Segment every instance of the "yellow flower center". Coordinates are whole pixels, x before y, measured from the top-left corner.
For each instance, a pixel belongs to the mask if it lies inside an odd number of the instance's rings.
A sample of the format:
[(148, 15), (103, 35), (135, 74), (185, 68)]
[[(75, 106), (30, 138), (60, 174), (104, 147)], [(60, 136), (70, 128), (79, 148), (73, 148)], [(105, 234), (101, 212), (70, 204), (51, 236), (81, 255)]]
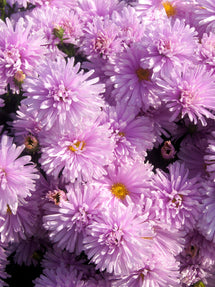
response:
[(10, 206), (7, 204), (7, 213), (11, 215), (12, 213)]
[(69, 150), (73, 152), (75, 152), (79, 150), (83, 150), (84, 146), (85, 148), (86, 143), (83, 141), (78, 141), (72, 145), (69, 146)]
[(173, 198), (171, 202), (175, 205), (175, 206), (177, 209), (180, 205), (181, 207), (181, 203), (183, 199), (183, 195), (179, 194), (177, 196)]
[(138, 68), (136, 71), (136, 73), (138, 77), (138, 78), (141, 82), (143, 80), (147, 81), (150, 81), (151, 74), (149, 69)]
[(168, 17), (174, 16), (176, 14), (176, 10), (174, 6), (168, 1), (167, 1), (163, 3), (162, 3), (166, 13)]
[(125, 133), (123, 132), (119, 132), (118, 135), (122, 137), (126, 136), (125, 135)]
[(126, 195), (130, 194), (129, 193), (129, 192), (124, 185), (120, 183), (115, 183), (117, 184), (113, 184), (111, 188), (111, 192), (118, 198), (121, 199), (125, 199)]

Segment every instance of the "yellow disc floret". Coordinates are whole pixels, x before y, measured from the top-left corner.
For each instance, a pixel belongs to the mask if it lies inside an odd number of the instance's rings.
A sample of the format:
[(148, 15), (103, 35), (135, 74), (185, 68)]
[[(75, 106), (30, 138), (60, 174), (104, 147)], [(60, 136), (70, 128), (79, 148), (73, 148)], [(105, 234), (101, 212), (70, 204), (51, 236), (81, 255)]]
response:
[(168, 1), (166, 1), (162, 3), (168, 17), (174, 16), (176, 14), (176, 10), (174, 6)]
[(125, 186), (126, 185), (124, 185), (121, 183), (116, 183), (112, 185), (111, 190), (111, 191), (117, 198), (121, 199), (125, 199), (126, 195), (130, 194), (129, 193)]
[(11, 215), (12, 213), (10, 206), (7, 204), (7, 213)]
[(69, 150), (73, 152), (75, 152), (79, 150), (83, 150), (84, 146), (85, 148), (86, 143), (83, 141), (78, 141), (72, 145), (69, 146)]

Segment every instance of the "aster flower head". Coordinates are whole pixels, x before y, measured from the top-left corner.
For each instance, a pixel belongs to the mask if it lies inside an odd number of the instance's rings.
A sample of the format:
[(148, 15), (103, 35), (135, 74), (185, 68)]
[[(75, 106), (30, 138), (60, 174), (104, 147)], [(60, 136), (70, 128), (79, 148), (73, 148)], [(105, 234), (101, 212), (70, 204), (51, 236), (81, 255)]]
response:
[(178, 163), (180, 162), (176, 162), (168, 166), (169, 174), (166, 174), (160, 170), (157, 170), (157, 173), (154, 179), (154, 187), (156, 191), (157, 196), (159, 199), (159, 207), (160, 217), (167, 223), (171, 226), (176, 227), (178, 230), (184, 226), (185, 230), (192, 228), (199, 218), (201, 211), (201, 204), (202, 198), (199, 190), (200, 186), (198, 175), (192, 178), (189, 178), (189, 170), (185, 168), (184, 164)]
[(44, 170), (45, 170), (48, 175), (53, 175), (56, 179), (61, 172), (65, 181), (73, 182), (77, 179), (87, 181), (93, 178), (98, 178), (107, 173), (103, 167), (113, 161), (113, 150), (115, 144), (110, 132), (108, 125), (100, 125), (93, 123), (87, 127), (86, 122), (84, 122), (72, 130), (52, 130), (49, 134), (49, 136), (40, 140), (42, 155), (40, 161)]
[(132, 272), (128, 275), (122, 277), (114, 282), (113, 283), (113, 287), (121, 286), (124, 287), (163, 287), (167, 286), (170, 287), (179, 287), (179, 277), (178, 262), (176, 262), (173, 256), (161, 256), (161, 253), (156, 255), (152, 255), (150, 259), (145, 266)]
[(57, 37), (55, 29), (59, 27), (58, 23), (60, 22), (63, 17), (62, 14), (62, 10), (57, 8), (58, 7), (52, 7), (46, 6), (44, 7), (37, 7), (35, 8), (26, 15), (26, 19), (28, 19), (28, 21), (32, 23), (32, 31), (39, 33), (43, 36), (44, 40), (44, 45), (46, 49), (45, 52), (46, 57), (48, 57), (54, 60), (57, 56), (65, 56), (65, 54), (59, 50), (57, 46), (60, 42), (60, 41), (59, 37)]
[(116, 100), (116, 101), (120, 101), (126, 104), (133, 105), (143, 109), (145, 111), (151, 106), (157, 107), (160, 101), (157, 95), (159, 92), (159, 88), (156, 84), (156, 76), (154, 72), (150, 67), (149, 64), (145, 63), (143, 59), (146, 57), (145, 49), (141, 46), (137, 44), (133, 44), (132, 46), (125, 49), (123, 53), (120, 54), (120, 57), (113, 58), (111, 62), (105, 68), (105, 74), (111, 78), (106, 84), (112, 83), (114, 86), (112, 93)]
[(121, 43), (121, 39), (118, 37), (119, 33), (119, 29), (117, 25), (107, 16), (103, 18), (98, 16), (93, 19), (92, 23), (90, 22), (87, 23), (86, 28), (84, 28), (84, 35), (82, 40), (82, 44), (80, 48), (89, 59), (96, 57), (100, 57), (105, 59), (113, 57), (114, 55), (122, 50)]
[[(61, 284), (58, 286), (67, 287), (75, 286), (79, 287), (81, 286), (88, 287), (86, 286), (94, 287), (98, 286), (105, 287), (110, 287), (110, 283), (108, 281), (108, 275), (96, 272), (96, 271), (93, 265), (87, 263), (85, 256), (75, 256), (75, 254), (64, 250), (64, 251), (60, 250), (55, 244), (53, 249), (50, 249), (46, 252), (42, 261), (42, 265), (44, 269), (43, 273), (40, 277), (35, 280), (35, 286), (48, 286), (56, 286), (56, 284)], [(63, 273), (60, 273), (60, 270), (63, 270)]]
[(64, 59), (58, 57), (56, 62), (48, 61), (41, 66), (38, 72), (40, 77), (28, 79), (24, 87), (26, 91), (25, 95), (27, 98), (22, 102), (27, 105), (31, 105), (31, 109), (28, 110), (33, 112), (38, 111), (38, 120), (47, 130), (52, 128), (54, 126), (61, 127), (66, 125), (69, 127), (75, 125), (82, 120), (92, 120), (97, 118), (101, 111), (100, 109), (103, 105), (103, 101), (100, 95), (103, 91), (103, 85), (97, 83), (99, 78), (88, 79), (93, 73), (93, 71), (85, 73), (82, 69), (80, 72), (80, 62), (74, 66), (74, 58), (68, 59), (67, 63)]
[(1, 139), (0, 148), (0, 190), (1, 194), (0, 201), (0, 209), (2, 214), (6, 214), (8, 209), (14, 214), (16, 213), (18, 207), (19, 201), (24, 199), (28, 196), (30, 196), (35, 189), (35, 181), (38, 177), (36, 170), (34, 166), (30, 160), (30, 156), (25, 156), (19, 157), (25, 147), (23, 146), (16, 147), (12, 142), (12, 139), (7, 136), (8, 135), (3, 135)]
[(84, 287), (86, 286), (84, 281), (80, 280), (80, 275), (78, 278), (77, 273), (73, 271), (73, 266), (66, 268), (65, 267), (60, 265), (54, 270), (45, 269), (40, 277), (35, 280), (34, 281), (35, 287), (48, 287), (46, 286), (53, 287), (57, 286), (66, 287)]
[(45, 214), (46, 214), (43, 218), (43, 224), (46, 230), (48, 230), (49, 236), (52, 242), (56, 243), (59, 248), (68, 250), (70, 252), (74, 252), (79, 255), (83, 249), (83, 240), (86, 235), (86, 229), (89, 224), (99, 216), (102, 216), (102, 198), (99, 191), (93, 184), (89, 185), (90, 186), (80, 183), (75, 183), (77, 184), (70, 185), (66, 187), (67, 191), (67, 200), (62, 201), (60, 205), (52, 204), (44, 205)]
[(144, 28), (144, 24), (138, 16), (134, 7), (129, 6), (125, 6), (120, 12), (114, 11), (111, 18), (112, 18), (114, 23), (115, 23), (120, 27), (120, 31), (119, 32), (123, 42), (125, 46), (129, 46), (133, 43), (141, 41), (143, 34)]
[(83, 24), (80, 18), (79, 14), (72, 10), (70, 10), (60, 9), (59, 12), (61, 16), (61, 18), (58, 23), (54, 24), (57, 26), (54, 28), (55, 30), (62, 29), (63, 31), (63, 36), (62, 38), (63, 42), (67, 43), (71, 43), (77, 45), (75, 46), (80, 45), (80, 37), (82, 36), (83, 32)]
[(107, 168), (107, 175), (98, 181), (102, 184), (102, 189), (109, 202), (110, 201), (115, 201), (115, 199), (119, 200), (127, 206), (129, 205), (131, 201), (137, 204), (140, 202), (141, 197), (147, 197), (150, 192), (151, 185), (152, 183), (151, 179), (153, 175), (152, 166), (148, 163), (143, 163), (137, 160), (136, 161), (128, 160), (120, 166), (116, 163), (111, 164)]
[(177, 19), (173, 22), (169, 20), (156, 22), (152, 29), (150, 28), (146, 29), (145, 34), (145, 39), (143, 43), (143, 49), (147, 49), (148, 55), (147, 60), (151, 67), (162, 75), (168, 74), (175, 66), (182, 66), (182, 63), (187, 62), (191, 63), (196, 61), (196, 52), (198, 48), (197, 33), (194, 28), (188, 25), (182, 20)]
[(112, 205), (107, 205), (102, 217), (98, 218), (87, 227), (87, 235), (84, 240), (84, 249), (90, 261), (96, 264), (96, 269), (102, 271), (106, 269), (107, 272), (112, 273), (112, 272), (116, 275), (124, 275), (129, 273), (133, 270), (137, 264), (144, 264), (144, 262), (151, 251), (152, 240), (154, 235), (151, 224), (147, 221), (147, 217), (141, 214), (138, 205), (134, 206), (132, 204), (127, 207), (120, 202), (116, 202)]
[(142, 158), (146, 157), (147, 150), (152, 149), (155, 138), (153, 131), (153, 126), (150, 120), (146, 117), (137, 115), (138, 110), (132, 106), (126, 106), (122, 104), (116, 104), (118, 105), (109, 108), (107, 112), (108, 116), (108, 122), (110, 122), (111, 129), (113, 130), (113, 134), (115, 138), (116, 144), (115, 152), (116, 154), (116, 159), (120, 161), (125, 161), (129, 157), (135, 159), (138, 155)]
[(25, 201), (20, 201), (17, 209), (15, 214), (12, 213), (12, 211), (8, 205), (6, 214), (0, 216), (0, 236), (1, 242), (8, 243), (18, 242), (22, 239), (26, 239), (34, 234), (38, 218), (38, 213), (39, 215), (37, 203), (30, 197), (30, 198), (25, 199)]
[(1, 82), (5, 83), (5, 88), (9, 83), (11, 89), (18, 93), (20, 85), (24, 82), (26, 76), (33, 75), (36, 64), (38, 64), (44, 53), (44, 49), (42, 46), (43, 40), (39, 34), (35, 33), (31, 33), (31, 28), (32, 24), (26, 21), (22, 18), (20, 18), (15, 25), (7, 18), (5, 23), (1, 20), (0, 25), (2, 31), (0, 37), (0, 76)]
[(141, 16), (145, 18), (147, 16), (148, 20), (152, 20), (153, 18), (157, 19), (161, 19), (161, 18), (166, 20), (166, 18), (174, 19), (178, 18), (181, 19), (185, 19), (188, 23), (192, 21), (192, 13), (195, 6), (192, 0), (168, 0), (170, 1), (164, 0), (154, 0), (146, 1), (138, 0), (137, 3), (134, 3), (135, 8)]
[(31, 266), (31, 265), (36, 267), (40, 264), (42, 257), (45, 252), (46, 248), (50, 245), (50, 243), (47, 239), (48, 237), (46, 238), (42, 237), (40, 232), (37, 233), (32, 236), (26, 236), (26, 239), (19, 239), (19, 241), (11, 244), (10, 245), (8, 252), (13, 255), (13, 260), (15, 264), (22, 265)]
[(207, 285), (207, 279), (213, 275), (215, 262), (214, 259), (214, 247), (215, 247), (213, 242), (207, 240), (207, 239), (195, 229), (188, 233), (185, 238), (186, 240), (183, 251), (177, 257), (177, 259), (180, 263), (180, 272), (181, 276), (180, 280), (183, 286), (190, 286), (200, 281)]
[(215, 110), (215, 100), (214, 96), (215, 86), (215, 79), (213, 75), (212, 76), (212, 71), (208, 71), (204, 65), (186, 65), (182, 68), (175, 69), (170, 76), (165, 76), (159, 82), (159, 85), (163, 88), (164, 92), (163, 96), (163, 100), (170, 111), (171, 111), (172, 115), (170, 119), (172, 121), (188, 116), (189, 120), (195, 124), (197, 124), (199, 120), (205, 127), (207, 123), (205, 118), (210, 118), (214, 119), (214, 115), (210, 112)]
[(38, 31), (43, 35), (46, 49), (46, 56), (50, 57), (54, 60), (56, 56), (65, 56), (65, 54), (58, 49), (58, 45), (64, 43), (68, 43), (77, 44), (79, 43), (79, 39), (82, 34), (82, 24), (79, 15), (74, 11), (69, 9), (65, 10), (65, 8), (60, 8), (54, 7), (47, 6), (43, 7), (38, 7), (32, 10), (26, 17), (33, 24), (32, 27), (33, 31)]

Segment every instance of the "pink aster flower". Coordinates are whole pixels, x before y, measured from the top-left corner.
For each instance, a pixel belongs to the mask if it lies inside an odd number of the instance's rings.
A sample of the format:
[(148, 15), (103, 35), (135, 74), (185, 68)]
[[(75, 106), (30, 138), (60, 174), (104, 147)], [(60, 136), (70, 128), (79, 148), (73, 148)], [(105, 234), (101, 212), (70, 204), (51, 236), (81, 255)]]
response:
[(25, 22), (23, 18), (19, 18), (19, 19), (14, 27), (12, 23), (7, 17), (5, 24), (2, 20), (0, 23), (1, 30), (0, 39), (0, 76), (1, 82), (5, 83), (5, 88), (9, 82), (11, 90), (18, 92), (20, 86), (23, 82), (27, 76), (33, 75), (35, 67), (39, 62), (44, 53), (44, 48), (42, 47), (43, 41), (41, 37), (37, 33), (33, 34), (31, 32), (31, 26), (30, 22)]
[(46, 249), (50, 245), (50, 241), (48, 241), (48, 235), (46, 239), (46, 241), (44, 238), (40, 237), (41, 235), (38, 231), (37, 235), (39, 236), (32, 235), (34, 236), (29, 236), (25, 239), (19, 239), (19, 241), (12, 244), (10, 244), (10, 246), (8, 250), (12, 255), (13, 253), (13, 259), (14, 263), (20, 265), (20, 266), (24, 265), (29, 266), (38, 266)]
[(82, 40), (82, 44), (79, 50), (83, 51), (86, 56), (90, 59), (94, 57), (100, 57), (106, 59), (112, 57), (117, 53), (121, 51), (121, 40), (119, 37), (119, 27), (107, 16), (104, 18), (96, 16), (98, 17), (94, 17), (92, 23), (88, 22), (84, 31), (84, 35)]
[(137, 206), (130, 205), (127, 207), (120, 202), (116, 202), (112, 205), (108, 205), (103, 213), (103, 216), (98, 218), (87, 227), (87, 235), (84, 240), (85, 251), (90, 261), (96, 264), (96, 268), (102, 271), (106, 269), (109, 273), (113, 273), (116, 275), (124, 275), (129, 273), (134, 270), (137, 264), (143, 264), (144, 261), (150, 253), (150, 248), (153, 236), (152, 226), (147, 220), (146, 216), (140, 215)]
[(104, 273), (99, 274), (95, 270), (94, 265), (88, 264), (81, 255), (79, 258), (72, 253), (66, 252), (68, 251), (63, 251), (54, 246), (53, 250), (49, 249), (44, 256), (42, 263), (42, 267), (44, 267), (43, 274), (38, 278), (34, 282), (35, 286), (42, 287), (54, 287), (58, 286), (63, 287), (90, 287), (95, 287), (99, 286), (104, 287), (110, 287), (111, 285), (108, 279), (108, 275)]
[(55, 32), (54, 28), (59, 28), (58, 24), (61, 19), (63, 18), (62, 14), (62, 10), (61, 10), (56, 7), (52, 7), (47, 6), (43, 7), (37, 7), (32, 10), (26, 15), (26, 19), (31, 23), (32, 23), (32, 31), (37, 32), (35, 33), (40, 33), (44, 39), (44, 45), (46, 49), (45, 52), (46, 57), (52, 58), (53, 60), (58, 56), (65, 56), (65, 54), (59, 50), (57, 46), (60, 42), (60, 39), (55, 35), (58, 30)]
[(82, 22), (79, 14), (72, 10), (68, 10), (63, 9), (59, 10), (59, 12), (61, 14), (61, 18), (58, 24), (56, 22), (56, 27), (54, 28), (54, 32), (57, 31), (59, 30), (57, 29), (63, 29), (63, 42), (67, 43), (71, 43), (79, 46), (80, 45), (80, 38), (83, 34), (83, 24)]
[(175, 19), (177, 18), (181, 19), (185, 19), (187, 23), (192, 23), (192, 19), (193, 19), (192, 15), (195, 8), (195, 4), (193, 0), (168, 0), (170, 1), (164, 0), (149, 0), (145, 1), (140, 0), (136, 1), (138, 2), (133, 4), (136, 10), (140, 13), (141, 13), (141, 16), (145, 18), (152, 19), (152, 16), (156, 17), (160, 16), (159, 19), (163, 18), (164, 19), (168, 18)]
[(25, 156), (19, 157), (22, 152), (25, 145), (17, 147), (12, 143), (12, 139), (5, 135), (3, 135), (1, 139), (0, 146), (0, 191), (1, 195), (0, 200), (0, 206), (1, 214), (7, 214), (8, 207), (14, 215), (16, 213), (20, 199), (21, 201), (28, 196), (31, 196), (31, 192), (35, 190), (35, 181), (38, 177), (36, 170), (34, 166), (31, 162), (31, 156)]
[(184, 167), (184, 164), (180, 164), (178, 161), (168, 166), (169, 174), (164, 173), (160, 170), (157, 170), (156, 175), (154, 179), (154, 186), (156, 197), (160, 199), (158, 200), (160, 216), (167, 223), (171, 226), (175, 227), (178, 229), (182, 228), (188, 229), (192, 228), (199, 218), (201, 211), (201, 204), (202, 198), (199, 190), (200, 184), (198, 176), (192, 177), (194, 178), (189, 178), (189, 170)]
[(202, 235), (198, 231), (194, 229), (185, 237), (186, 240), (185, 245), (183, 250), (177, 258), (180, 263), (180, 272), (181, 276), (180, 280), (183, 286), (190, 286), (198, 282), (198, 281), (202, 281), (207, 287), (207, 279), (211, 277), (214, 273), (215, 255), (215, 246), (213, 242), (209, 241)]
[(130, 6), (126, 6), (120, 11), (114, 11), (112, 15), (113, 22), (117, 24), (120, 28), (120, 36), (122, 39), (124, 44), (127, 46), (131, 45), (132, 43), (139, 42), (143, 36), (144, 26), (144, 24), (138, 16), (134, 8)]
[(152, 149), (155, 138), (153, 131), (153, 126), (149, 118), (142, 116), (137, 115), (138, 110), (134, 107), (130, 106), (125, 106), (122, 104), (117, 104), (116, 107), (111, 107), (108, 111), (108, 122), (110, 122), (111, 129), (113, 130), (113, 134), (115, 138), (116, 143), (115, 154), (118, 161), (125, 160), (129, 157), (135, 159), (138, 155), (143, 158), (146, 156), (148, 150)]
[(46, 269), (44, 270), (40, 277), (35, 280), (34, 281), (34, 286), (37, 287), (48, 287), (46, 286), (53, 287), (57, 286), (64, 287), (84, 287), (86, 286), (84, 281), (80, 280), (80, 278), (77, 278), (77, 274), (73, 271), (73, 266), (70, 266), (66, 268), (65, 267), (60, 265), (55, 270), (51, 269), (52, 270)]
[(164, 286), (173, 287), (179, 287), (179, 264), (173, 256), (161, 256), (161, 254), (157, 254), (150, 257), (150, 258), (145, 266), (133, 272), (126, 276), (124, 276), (120, 279), (113, 282), (113, 287), (119, 287), (117, 286), (128, 287), (166, 287)]
[(176, 19), (174, 22), (170, 21), (163, 21), (155, 22), (155, 25), (151, 25), (146, 29), (145, 36), (142, 49), (146, 49), (148, 55), (146, 59), (150, 65), (150, 67), (158, 71), (163, 75), (168, 75), (175, 66), (183, 66), (185, 62), (196, 62), (196, 53), (198, 48), (198, 44), (197, 33), (194, 28), (187, 25), (182, 20)]
[(86, 236), (86, 229), (89, 224), (99, 216), (102, 216), (102, 198), (99, 191), (95, 186), (91, 185), (85, 185), (80, 183), (76, 183), (78, 184), (68, 186), (66, 187), (67, 191), (67, 200), (62, 202), (61, 202), (60, 206), (52, 204), (48, 204), (43, 207), (45, 211), (45, 215), (43, 218), (43, 225), (48, 231), (49, 236), (52, 242), (56, 243), (59, 248), (68, 250), (70, 252), (74, 252), (79, 255), (83, 249), (83, 240)]
[(140, 46), (135, 44), (130, 47), (126, 48), (124, 52), (120, 54), (120, 57), (116, 56), (105, 68), (105, 74), (110, 77), (109, 83), (114, 84), (114, 89), (112, 93), (116, 100), (117, 101), (122, 101), (131, 105), (135, 105), (139, 108), (141, 108), (145, 111), (151, 106), (157, 107), (160, 103), (158, 96), (159, 92), (159, 88), (156, 84), (156, 75), (149, 65), (142, 60), (146, 57), (145, 49)]
[(98, 181), (102, 185), (101, 190), (107, 198), (108, 201), (114, 201), (117, 199), (124, 203), (127, 207), (132, 200), (136, 204), (140, 203), (141, 196), (147, 197), (150, 192), (150, 188), (152, 183), (151, 179), (153, 175), (152, 166), (148, 163), (144, 163), (140, 161), (134, 161), (127, 159), (127, 161), (122, 163), (121, 167), (117, 164), (112, 164), (107, 167), (107, 175), (106, 175)]
[(58, 57), (56, 61), (48, 61), (45, 63), (38, 69), (39, 77), (28, 79), (24, 88), (27, 92), (24, 95), (28, 98), (23, 101), (24, 104), (29, 105), (29, 111), (33, 112), (38, 111), (38, 121), (48, 129), (52, 128), (55, 125), (61, 127), (66, 125), (71, 126), (75, 125), (83, 119), (87, 121), (88, 119), (92, 120), (97, 118), (101, 111), (100, 109), (104, 104), (100, 95), (103, 91), (103, 85), (97, 83), (99, 78), (88, 79), (93, 73), (93, 71), (85, 73), (82, 69), (80, 72), (80, 62), (74, 66), (74, 58), (68, 59), (67, 63), (64, 59)]
[(87, 125), (82, 123), (80, 126), (71, 130), (61, 131), (54, 129), (47, 137), (40, 141), (42, 154), (40, 161), (42, 167), (48, 175), (53, 175), (56, 179), (61, 171), (63, 178), (67, 181), (74, 182), (76, 179), (89, 181), (93, 178), (99, 178), (106, 173), (104, 166), (109, 164), (113, 159), (114, 140), (111, 137), (111, 133), (107, 125), (99, 126), (95, 124)]
[(210, 118), (214, 119), (214, 115), (210, 112), (215, 110), (215, 99), (214, 95), (215, 89), (215, 79), (213, 75), (211, 70), (209, 73), (204, 65), (184, 65), (183, 69), (175, 69), (170, 75), (162, 77), (166, 80), (161, 79), (159, 84), (164, 90), (163, 96), (163, 100), (168, 108), (172, 114), (170, 121), (173, 121), (188, 116), (189, 120), (195, 124), (197, 124), (199, 120), (205, 126), (207, 123), (205, 118)]
[(8, 205), (7, 209), (7, 213), (3, 215), (0, 215), (0, 236), (1, 242), (10, 243), (14, 242), (18, 242), (22, 239), (26, 239), (34, 234), (38, 218), (38, 207), (36, 202), (30, 198), (28, 198), (24, 201), (19, 201), (19, 204), (16, 213), (12, 213), (12, 211)]
[(77, 44), (79, 43), (79, 39), (82, 34), (82, 24), (79, 15), (74, 11), (68, 9), (62, 8), (52, 7), (47, 6), (43, 7), (38, 7), (32, 10), (26, 17), (32, 24), (32, 30), (42, 34), (43, 35), (46, 49), (46, 57), (49, 56), (53, 59), (57, 56), (65, 56), (65, 54), (59, 50), (57, 45), (63, 42)]

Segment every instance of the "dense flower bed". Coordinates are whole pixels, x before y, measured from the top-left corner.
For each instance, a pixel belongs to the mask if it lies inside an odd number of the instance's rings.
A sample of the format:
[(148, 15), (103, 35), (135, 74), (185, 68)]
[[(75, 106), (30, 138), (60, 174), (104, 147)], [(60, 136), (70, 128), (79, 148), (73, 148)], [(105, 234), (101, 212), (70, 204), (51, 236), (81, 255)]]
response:
[(215, 287), (215, 53), (215, 2), (211, 0), (144, 0), (130, 1), (108, 0), (0, 0), (0, 134), (0, 286), (71, 287), (99, 286), (110, 287)]

